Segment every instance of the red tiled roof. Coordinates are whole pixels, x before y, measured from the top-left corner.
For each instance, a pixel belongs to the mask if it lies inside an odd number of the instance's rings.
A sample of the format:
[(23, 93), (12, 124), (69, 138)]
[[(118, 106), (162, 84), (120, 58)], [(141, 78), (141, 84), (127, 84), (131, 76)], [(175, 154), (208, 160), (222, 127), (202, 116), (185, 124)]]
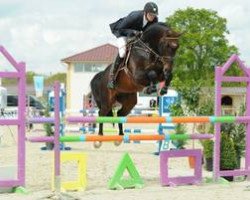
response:
[(74, 55), (63, 59), (61, 61), (66, 63), (73, 62), (90, 62), (94, 61), (95, 62), (112, 62), (117, 54), (118, 52), (118, 48), (113, 45), (109, 44), (104, 44), (104, 45), (96, 47), (92, 49)]

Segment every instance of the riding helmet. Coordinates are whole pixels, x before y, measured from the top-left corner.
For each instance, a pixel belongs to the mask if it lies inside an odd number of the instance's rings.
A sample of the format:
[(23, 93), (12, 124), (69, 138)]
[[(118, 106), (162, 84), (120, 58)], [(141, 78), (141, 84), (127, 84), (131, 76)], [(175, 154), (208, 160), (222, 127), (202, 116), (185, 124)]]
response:
[(145, 4), (144, 8), (144, 12), (148, 13), (152, 13), (153, 14), (158, 15), (158, 6), (153, 2), (149, 2)]

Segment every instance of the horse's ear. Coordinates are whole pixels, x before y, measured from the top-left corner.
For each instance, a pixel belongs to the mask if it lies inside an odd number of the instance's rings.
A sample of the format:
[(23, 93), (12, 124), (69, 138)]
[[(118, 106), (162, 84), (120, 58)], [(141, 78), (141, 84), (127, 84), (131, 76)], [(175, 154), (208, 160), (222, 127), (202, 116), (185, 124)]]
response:
[(178, 42), (176, 41), (170, 41), (169, 43), (170, 47), (174, 49), (178, 48)]
[(167, 32), (167, 36), (172, 36), (174, 32), (170, 29), (169, 29), (165, 32)]
[(180, 37), (187, 32), (185, 31), (181, 32), (177, 32), (173, 31), (170, 29), (168, 30), (167, 31), (167, 35), (170, 36), (179, 38)]

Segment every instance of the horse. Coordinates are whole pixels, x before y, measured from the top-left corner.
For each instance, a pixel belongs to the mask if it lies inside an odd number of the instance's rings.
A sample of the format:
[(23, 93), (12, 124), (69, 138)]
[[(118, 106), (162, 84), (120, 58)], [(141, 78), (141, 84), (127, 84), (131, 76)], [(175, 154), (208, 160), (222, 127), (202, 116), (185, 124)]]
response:
[[(172, 72), (174, 57), (179, 46), (178, 40), (181, 34), (172, 30), (163, 23), (158, 22), (151, 25), (139, 36), (133, 39), (132, 41), (128, 43), (128, 55), (123, 67), (120, 66), (116, 79), (116, 89), (108, 89), (107, 86), (111, 65), (108, 66), (105, 70), (98, 73), (94, 76), (90, 83), (91, 91), (97, 106), (99, 109), (99, 116), (113, 116), (112, 108), (114, 104), (118, 102), (121, 106), (117, 113), (117, 116), (127, 116), (137, 103), (137, 92), (141, 91), (146, 88), (147, 88), (148, 93), (154, 92), (155, 84), (163, 81), (166, 83), (160, 92), (161, 95), (165, 94), (172, 79)], [(119, 131), (119, 135), (123, 135), (123, 127), (122, 123), (118, 123)], [(100, 122), (98, 135), (103, 135), (103, 124)], [(101, 146), (101, 142), (93, 143), (97, 149)], [(116, 146), (120, 144), (120, 142), (115, 142)]]

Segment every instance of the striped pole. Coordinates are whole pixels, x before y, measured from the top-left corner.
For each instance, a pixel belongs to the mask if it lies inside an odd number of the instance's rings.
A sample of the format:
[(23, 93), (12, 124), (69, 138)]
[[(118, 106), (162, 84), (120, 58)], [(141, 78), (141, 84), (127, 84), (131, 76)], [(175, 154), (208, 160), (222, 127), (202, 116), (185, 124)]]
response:
[(31, 118), (27, 120), (27, 123), (33, 124), (34, 123), (52, 123), (53, 124), (55, 120), (54, 118), (50, 117), (34, 117), (36, 118)]
[[(87, 127), (65, 127), (65, 132), (79, 132), (86, 133), (90, 132), (92, 133), (97, 131), (98, 129), (99, 128)], [(130, 133), (134, 134), (138, 133), (147, 134), (152, 133), (156, 131), (156, 129), (152, 129), (144, 128), (143, 129), (139, 128), (125, 128), (124, 131), (124, 133)], [(108, 133), (117, 133), (120, 131), (116, 128), (105, 128), (104, 127), (103, 132)], [(44, 131), (43, 128), (42, 131)]]
[(93, 117), (69, 117), (65, 120), (69, 123), (246, 123), (250, 121), (250, 116), (236, 116), (238, 117), (232, 116), (218, 116), (220, 117), (212, 116), (204, 116), (184, 117), (139, 117), (141, 116), (135, 117), (97, 117), (91, 116)]
[(148, 140), (146, 141), (152, 140), (156, 141), (169, 140), (180, 140), (197, 139), (201, 140), (206, 139), (212, 139), (214, 135), (210, 134), (190, 134), (192, 135), (184, 134), (176, 134), (156, 135), (152, 135), (132, 134), (130, 135), (122, 135), (124, 136), (118, 135), (105, 135), (101, 136), (97, 135), (91, 135), (71, 136), (64, 136), (60, 137), (60, 142), (91, 142), (98, 141), (102, 142), (121, 141), (127, 142), (132, 141), (143, 141)]

